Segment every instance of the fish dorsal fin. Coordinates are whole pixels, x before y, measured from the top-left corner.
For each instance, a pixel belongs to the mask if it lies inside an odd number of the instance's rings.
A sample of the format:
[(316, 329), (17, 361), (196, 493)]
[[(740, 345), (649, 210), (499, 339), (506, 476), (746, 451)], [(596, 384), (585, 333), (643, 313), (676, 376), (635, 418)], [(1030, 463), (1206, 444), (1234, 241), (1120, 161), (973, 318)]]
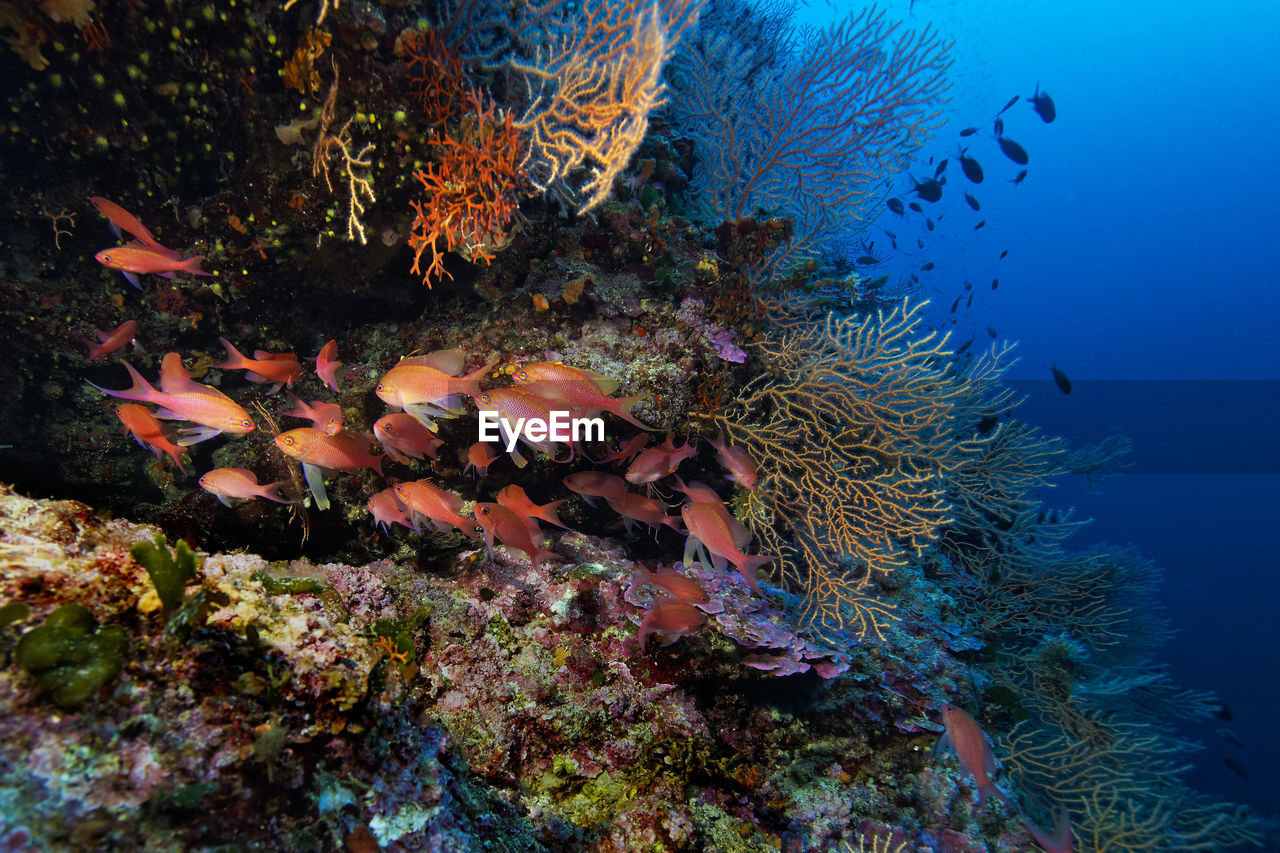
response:
[(180, 354), (172, 352), (163, 356), (159, 382), (161, 391), (167, 394), (194, 393), (209, 393), (212, 389), (194, 382), (183, 365)]
[(603, 394), (611, 394), (618, 390), (620, 384), (618, 380), (591, 370), (578, 368)]
[(462, 497), (452, 492), (424, 483), (428, 488), (440, 501), (445, 506), (453, 513), (459, 513), (464, 505), (464, 501)]
[(465, 355), (460, 350), (439, 350), (426, 355), (407, 358), (401, 360), (398, 365), (403, 365), (429, 367), (442, 372), (450, 376), (456, 376), (462, 372), (465, 361)]

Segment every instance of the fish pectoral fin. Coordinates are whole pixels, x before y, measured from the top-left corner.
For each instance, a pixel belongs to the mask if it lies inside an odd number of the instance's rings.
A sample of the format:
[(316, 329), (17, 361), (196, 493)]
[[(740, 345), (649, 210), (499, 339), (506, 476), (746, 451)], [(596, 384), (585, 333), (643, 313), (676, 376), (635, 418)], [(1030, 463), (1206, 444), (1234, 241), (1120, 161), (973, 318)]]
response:
[[(185, 428), (178, 430), (180, 436), (177, 441), (178, 446), (188, 447), (210, 439), (221, 434), (221, 430), (212, 427), (204, 426), (199, 427)], [(157, 417), (165, 417), (161, 415), (157, 411)]]
[(302, 465), (305, 479), (316, 502), (317, 509), (324, 511), (329, 509), (330, 505), (324, 483), (323, 470), (318, 466), (304, 462)]

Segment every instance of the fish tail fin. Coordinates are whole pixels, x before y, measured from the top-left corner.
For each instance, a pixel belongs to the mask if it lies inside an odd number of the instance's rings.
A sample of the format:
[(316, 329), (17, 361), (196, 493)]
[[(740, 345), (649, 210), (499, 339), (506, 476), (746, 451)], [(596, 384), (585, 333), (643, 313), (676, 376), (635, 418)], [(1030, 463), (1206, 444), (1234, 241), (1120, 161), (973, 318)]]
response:
[(500, 359), (492, 359), (480, 368), (464, 376), (458, 377), (454, 380), (459, 385), (453, 386), (459, 389), (458, 393), (465, 394), (474, 398), (481, 394), (480, 383), (488, 374), (490, 370), (499, 363)]
[(622, 398), (617, 400), (614, 409), (615, 414), (640, 429), (645, 430), (651, 430), (656, 428), (639, 421), (631, 412), (632, 408), (639, 403), (648, 398), (649, 395), (642, 394)]
[(195, 275), (211, 277), (213, 274), (202, 269), (201, 265), (204, 259), (204, 255), (196, 255), (181, 260), (177, 268), (183, 271)]
[(241, 352), (239, 352), (233, 344), (224, 337), (220, 337), (219, 339), (227, 353), (227, 360), (214, 366), (218, 369), (228, 370), (241, 369), (246, 369), (248, 360)]
[(769, 555), (747, 557), (738, 568), (751, 590), (757, 594), (762, 594), (757, 581), (758, 570), (779, 558), (777, 556)]
[(141, 375), (129, 362), (122, 362), (129, 373), (133, 383), (130, 388), (117, 391), (106, 389), (91, 382), (87, 383), (103, 393), (116, 398), (134, 400), (142, 402), (158, 403), (162, 401), (161, 396)]
[(559, 527), (569, 529), (558, 517), (557, 512), (557, 508), (566, 501), (561, 499), (536, 507), (533, 516)]
[(99, 343), (86, 338), (82, 341), (88, 346), (87, 359), (92, 362), (102, 355), (103, 346)]
[(276, 481), (262, 486), (259, 494), (263, 498), (283, 504), (292, 504), (298, 502), (283, 497), (283, 488), (287, 483), (284, 481)]

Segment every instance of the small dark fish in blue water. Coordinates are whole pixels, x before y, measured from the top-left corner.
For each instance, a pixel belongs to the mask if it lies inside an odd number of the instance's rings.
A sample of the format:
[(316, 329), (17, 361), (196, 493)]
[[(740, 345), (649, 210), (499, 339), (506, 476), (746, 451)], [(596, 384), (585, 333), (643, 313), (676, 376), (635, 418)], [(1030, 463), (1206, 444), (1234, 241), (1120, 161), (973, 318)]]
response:
[(993, 339), (997, 338), (998, 334), (991, 326), (987, 326), (987, 331), (990, 337)]
[(1009, 251), (1008, 249), (1002, 251), (999, 257), (1000, 259), (1004, 259), (1008, 255)]
[(999, 278), (993, 278), (991, 288), (993, 291), (998, 289), (999, 282)]
[(899, 249), (896, 239), (892, 239), (891, 242), (891, 247), (895, 250)]
[(1231, 722), (1233, 719), (1233, 714), (1229, 706), (1224, 702), (1219, 699), (1217, 708), (1212, 711), (1213, 715), (1224, 722)]
[(1218, 729), (1217, 732), (1224, 740), (1234, 745), (1243, 747), (1245, 744), (1231, 729), (1223, 727)]
[(855, 263), (865, 266), (878, 264), (882, 261), (873, 255), (865, 254), (867, 255), (862, 255), (856, 258)]
[(923, 271), (932, 271), (935, 267), (935, 263), (930, 261), (922, 264), (921, 269)]
[(926, 227), (928, 231), (933, 231), (935, 228), (935, 224), (933, 219), (926, 217)]
[(1015, 186), (1021, 183), (1028, 175), (1028, 170), (1023, 168), (1015, 178), (1010, 180)]
[(964, 283), (964, 290), (969, 291), (973, 289), (973, 286), (971, 281), (966, 280)]
[(1017, 164), (1022, 165), (1026, 165), (1029, 161), (1028, 155), (1024, 148), (1017, 142), (1002, 135), (998, 137), (997, 141), (1003, 153), (1011, 160)]
[(966, 192), (964, 195), (965, 200), (970, 207), (975, 211), (980, 210), (980, 203), (974, 196)]
[(956, 354), (960, 355), (966, 352), (973, 343), (977, 335), (972, 335), (971, 338), (962, 345), (956, 350)]
[(977, 132), (978, 132), (979, 128), (975, 127), (969, 127), (960, 131), (960, 137), (967, 137), (972, 135)]
[(886, 206), (894, 213), (900, 216), (904, 214), (904, 206), (902, 201), (895, 197), (891, 197), (886, 200)]
[(945, 170), (948, 164), (948, 159), (944, 158), (938, 165), (936, 169), (935, 168), (934, 178), (940, 178)]
[(921, 205), (917, 202), (913, 202), (908, 203), (908, 207), (914, 212), (921, 213), (923, 209)]
[(970, 308), (972, 305), (974, 294), (971, 292), (966, 302), (966, 309)]
[(916, 180), (912, 177), (914, 187), (908, 192), (914, 192), (918, 198), (932, 203), (940, 200), (942, 196), (942, 185), (938, 180), (930, 178), (922, 182)]
[(885, 233), (890, 239), (897, 240), (897, 235), (893, 232), (886, 229)]
[(981, 183), (984, 179), (984, 173), (982, 168), (978, 161), (967, 156), (967, 148), (962, 148), (960, 152), (959, 157), (962, 169), (966, 177), (973, 183)]
[(872, 279), (866, 283), (865, 288), (867, 291), (877, 290), (883, 287), (888, 281), (890, 276), (886, 273)]
[(1008, 110), (1017, 103), (1020, 98), (1021, 97), (1016, 95), (1006, 103), (1006, 105), (996, 114), (999, 115)]
[(918, 285), (920, 282), (919, 275), (914, 272), (910, 274), (910, 279), (913, 283)]
[(1250, 777), (1245, 767), (1237, 761), (1229, 757), (1224, 757), (1223, 762), (1227, 767), (1243, 779), (1249, 781)]
[(958, 308), (960, 302), (963, 297), (958, 296), (955, 300), (952, 305), (949, 313), (954, 314)]
[(974, 230), (979, 230), (985, 226), (987, 220), (982, 220), (974, 225)]
[(1052, 374), (1055, 384), (1064, 395), (1070, 395), (1072, 391), (1072, 383), (1065, 373), (1057, 367), (1055, 363), (1051, 368)]
[(919, 238), (917, 240), (918, 247), (919, 249), (923, 249), (925, 244), (924, 243), (923, 239)]
[(1027, 98), (1028, 102), (1032, 103), (1035, 111), (1042, 119), (1046, 123), (1052, 123), (1056, 117), (1056, 107), (1051, 97), (1046, 93), (1041, 93), (1037, 81), (1035, 93), (1031, 97)]
[(996, 118), (993, 124), (993, 132), (995, 136), (999, 137), (1003, 135), (1004, 129), (1004, 124), (1002, 119)]

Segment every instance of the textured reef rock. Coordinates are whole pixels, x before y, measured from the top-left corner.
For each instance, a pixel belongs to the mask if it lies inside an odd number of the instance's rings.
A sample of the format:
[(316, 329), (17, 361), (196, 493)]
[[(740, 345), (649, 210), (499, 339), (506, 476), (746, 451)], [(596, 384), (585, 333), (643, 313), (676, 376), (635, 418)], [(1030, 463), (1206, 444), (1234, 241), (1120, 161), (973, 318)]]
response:
[[(936, 735), (925, 714), (967, 677), (921, 614), (889, 629), (885, 643), (836, 655), (791, 635), (734, 581), (722, 579), (707, 629), (670, 647), (640, 655), (634, 637), (648, 591), (630, 585), (634, 565), (614, 541), (568, 532), (557, 545), (568, 560), (533, 570), (526, 559), (462, 551), (450, 567), (432, 575), (387, 559), (364, 566), (272, 562), (244, 553), (199, 554), (197, 573), (181, 605), (167, 619), (130, 547), (154, 540), (154, 529), (96, 515), (78, 501), (33, 501), (5, 489), (0, 495), (0, 603), (9, 604), (0, 644), (5, 667), (0, 684), (0, 834), (15, 849), (286, 849), (415, 850), (739, 850), (818, 849), (836, 839), (879, 838), (863, 821), (943, 839), (947, 849), (1021, 849), (1026, 837), (994, 809), (978, 812), (952, 764), (934, 766), (928, 751)], [(130, 639), (119, 674), (80, 702), (62, 707), (15, 658), (14, 649), (58, 609), (71, 603)], [(741, 644), (750, 638), (774, 660), (820, 661), (816, 671), (783, 679), (757, 669), (761, 651)]]

